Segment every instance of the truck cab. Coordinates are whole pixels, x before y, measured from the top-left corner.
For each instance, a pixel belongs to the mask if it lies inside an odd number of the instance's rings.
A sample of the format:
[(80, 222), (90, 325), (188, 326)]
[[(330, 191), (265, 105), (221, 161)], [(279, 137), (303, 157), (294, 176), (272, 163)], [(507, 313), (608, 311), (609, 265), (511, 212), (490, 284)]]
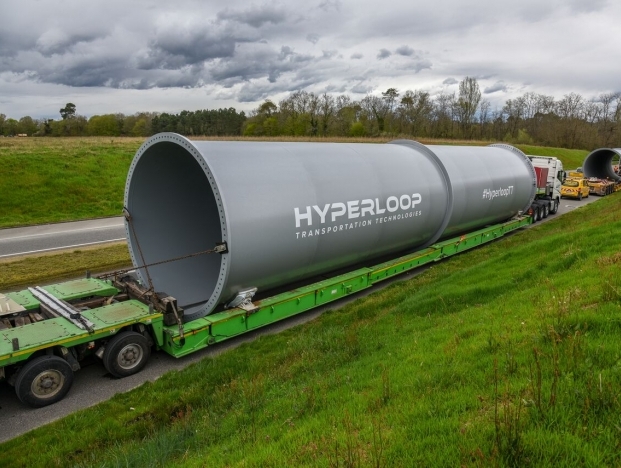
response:
[[(534, 168), (537, 175), (537, 193), (533, 208), (538, 206), (545, 205), (542, 211), (547, 212), (549, 207), (549, 213), (553, 214), (557, 212), (561, 197), (561, 188), (566, 176), (562, 162), (557, 157), (539, 156), (528, 156)], [(535, 213), (534, 218), (546, 217)]]

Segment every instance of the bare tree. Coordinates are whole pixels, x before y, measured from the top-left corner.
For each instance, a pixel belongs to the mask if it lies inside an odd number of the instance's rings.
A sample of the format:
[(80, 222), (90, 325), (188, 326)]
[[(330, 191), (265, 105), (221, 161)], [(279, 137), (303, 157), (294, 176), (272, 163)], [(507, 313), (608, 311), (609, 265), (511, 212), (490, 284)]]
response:
[(583, 114), (584, 108), (584, 100), (582, 96), (578, 94), (574, 93), (563, 95), (563, 99), (557, 102), (556, 109), (559, 117), (566, 119), (572, 119), (581, 118)]
[(434, 99), (433, 122), (434, 129), (433, 136), (442, 138), (454, 136), (453, 131), (454, 113), (456, 105), (455, 93), (450, 94), (442, 92)]
[(335, 100), (335, 107), (334, 124), (336, 132), (340, 135), (349, 135), (353, 124), (359, 120), (361, 112), (361, 108), (360, 103), (351, 100), (350, 96), (344, 95), (339, 95)]
[(521, 97), (514, 99), (508, 99), (505, 104), (502, 111), (507, 125), (507, 131), (513, 138), (517, 137), (525, 112), (525, 100)]
[(564, 147), (573, 148), (577, 147), (577, 137), (580, 120), (584, 118), (585, 102), (581, 95), (574, 93), (570, 93), (563, 96), (563, 99), (557, 102), (556, 109), (558, 115), (563, 122), (561, 130), (562, 138), (561, 143)]
[(321, 132), (322, 136), (327, 136), (330, 122), (335, 112), (335, 100), (330, 94), (324, 93), (320, 99), (319, 106), (319, 110), (321, 118)]
[(599, 124), (599, 128), (602, 139), (601, 146), (612, 146), (616, 124), (621, 116), (621, 110), (620, 106), (621, 102), (621, 93), (618, 92), (614, 93), (608, 93), (602, 94), (597, 98), (601, 106), (601, 112)]
[(320, 99), (317, 95), (311, 92), (312, 93), (308, 93), (308, 111), (310, 126), (310, 132), (311, 136), (317, 136), (319, 128), (319, 119)]
[(400, 105), (398, 109), (401, 121), (403, 121), (406, 132), (416, 136), (420, 135), (425, 124), (430, 121), (433, 108), (433, 103), (428, 92), (407, 90), (400, 101)]
[(479, 106), (480, 108), (479, 118), (480, 130), (480, 136), (483, 140), (488, 138), (487, 132), (487, 128), (489, 121), (489, 116), (491, 104), (488, 100), (482, 99)]
[(361, 100), (360, 104), (362, 109), (366, 114), (369, 121), (377, 123), (377, 132), (381, 134), (384, 132), (385, 127), (386, 117), (390, 110), (390, 106), (388, 101), (382, 98), (375, 96), (368, 95)]
[(396, 88), (389, 88), (384, 92), (382, 92), (382, 98), (386, 103), (387, 107), (385, 115), (385, 119), (388, 120), (388, 130), (392, 131), (391, 123), (393, 119), (394, 113), (394, 109), (399, 93)]
[(457, 104), (457, 110), (460, 123), (464, 136), (471, 137), (472, 127), (479, 104), (481, 100), (481, 92), (477, 81), (475, 78), (466, 76), (459, 84), (459, 94)]

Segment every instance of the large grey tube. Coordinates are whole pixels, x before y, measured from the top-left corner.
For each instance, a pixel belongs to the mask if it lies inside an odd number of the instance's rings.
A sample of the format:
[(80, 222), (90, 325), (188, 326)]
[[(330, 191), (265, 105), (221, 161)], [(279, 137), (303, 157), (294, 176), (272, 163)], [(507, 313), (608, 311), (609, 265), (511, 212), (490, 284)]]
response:
[(388, 145), (370, 144), (190, 141), (178, 134), (157, 134), (142, 145), (131, 164), (126, 186), (125, 205), (131, 214), (133, 226), (126, 225), (130, 252), (135, 266), (166, 260), (213, 248), (219, 242), (227, 242), (229, 253), (199, 256), (148, 268), (156, 290), (175, 296), (186, 311), (186, 320), (196, 319), (217, 310), (242, 290), (254, 287), (264, 291), (382, 256), (414, 249), (435, 242), (439, 237), (510, 218), (529, 205), (534, 197), (534, 170), (513, 147), (427, 147), (411, 141), (398, 141)]
[(447, 171), (453, 188), (454, 206), (448, 225), (442, 236), (444, 238), (479, 227), (504, 221), (520, 212), (526, 212), (532, 203), (536, 192), (536, 173), (528, 157), (520, 150), (509, 145), (497, 144), (485, 147), (469, 146), (427, 146), (441, 160)]
[(591, 152), (585, 159), (583, 163), (583, 172), (586, 177), (595, 177), (601, 179), (608, 179), (616, 181), (621, 181), (621, 177), (614, 172), (612, 162), (614, 157), (621, 157), (621, 148), (601, 148)]

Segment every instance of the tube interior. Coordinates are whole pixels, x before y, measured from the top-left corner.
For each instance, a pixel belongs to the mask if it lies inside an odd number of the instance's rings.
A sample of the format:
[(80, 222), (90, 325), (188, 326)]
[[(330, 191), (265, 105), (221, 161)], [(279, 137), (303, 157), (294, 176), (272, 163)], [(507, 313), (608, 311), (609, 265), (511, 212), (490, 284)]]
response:
[(586, 177), (594, 177), (602, 179), (609, 179), (617, 181), (621, 181), (621, 177), (614, 173), (612, 161), (614, 157), (618, 157), (621, 156), (621, 152), (617, 149), (602, 148), (591, 152), (585, 159), (583, 165), (583, 172)]
[[(185, 148), (175, 143), (164, 141), (148, 146), (130, 171), (126, 197), (127, 208), (132, 216), (132, 226), (127, 227), (130, 251), (135, 266), (173, 259), (211, 249), (223, 238), (218, 206), (221, 202), (212, 189), (205, 172), (196, 157)], [(176, 298), (180, 307), (186, 308), (186, 319), (197, 318), (197, 313), (206, 302), (213, 302), (212, 296), (217, 296), (222, 264), (222, 256), (218, 254), (207, 254), (147, 268), (156, 292), (163, 292)], [(142, 280), (148, 287), (148, 278), (145, 269), (139, 269)]]

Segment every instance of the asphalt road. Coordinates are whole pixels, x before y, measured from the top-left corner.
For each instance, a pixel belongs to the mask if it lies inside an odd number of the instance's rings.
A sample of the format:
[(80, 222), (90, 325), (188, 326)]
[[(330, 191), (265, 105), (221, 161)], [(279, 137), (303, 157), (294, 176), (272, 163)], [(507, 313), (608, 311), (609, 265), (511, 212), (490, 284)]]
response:
[[(0, 443), (79, 410), (109, 399), (117, 393), (128, 391), (147, 381), (153, 381), (168, 371), (181, 369), (204, 358), (213, 356), (261, 336), (279, 332), (315, 318), (326, 310), (339, 308), (350, 302), (383, 288), (395, 281), (407, 280), (423, 272), (427, 268), (423, 267), (414, 271), (382, 283), (355, 295), (266, 327), (205, 349), (180, 359), (176, 359), (163, 352), (153, 353), (147, 366), (141, 373), (122, 379), (115, 379), (107, 374), (102, 364), (96, 360), (85, 366), (77, 373), (71, 390), (65, 399), (53, 405), (37, 409), (32, 409), (21, 404), (15, 395), (14, 389), (5, 382), (0, 382)], [(41, 237), (46, 237), (46, 232), (61, 232), (61, 239), (81, 233), (101, 230), (101, 220), (67, 223), (44, 227), (35, 238), (31, 231), (21, 245), (21, 250), (36, 250)], [(558, 214), (541, 221), (546, 222), (586, 204), (596, 201), (597, 197), (591, 196), (581, 201), (575, 200), (562, 200)], [(71, 232), (69, 225), (76, 226), (76, 233)], [(122, 223), (121, 219), (114, 218), (117, 223)], [(109, 223), (114, 226), (111, 218)]]
[(70, 249), (126, 240), (126, 235), (122, 217), (72, 222), (5, 229), (0, 229), (0, 259), (12, 257), (37, 254), (59, 250)]

